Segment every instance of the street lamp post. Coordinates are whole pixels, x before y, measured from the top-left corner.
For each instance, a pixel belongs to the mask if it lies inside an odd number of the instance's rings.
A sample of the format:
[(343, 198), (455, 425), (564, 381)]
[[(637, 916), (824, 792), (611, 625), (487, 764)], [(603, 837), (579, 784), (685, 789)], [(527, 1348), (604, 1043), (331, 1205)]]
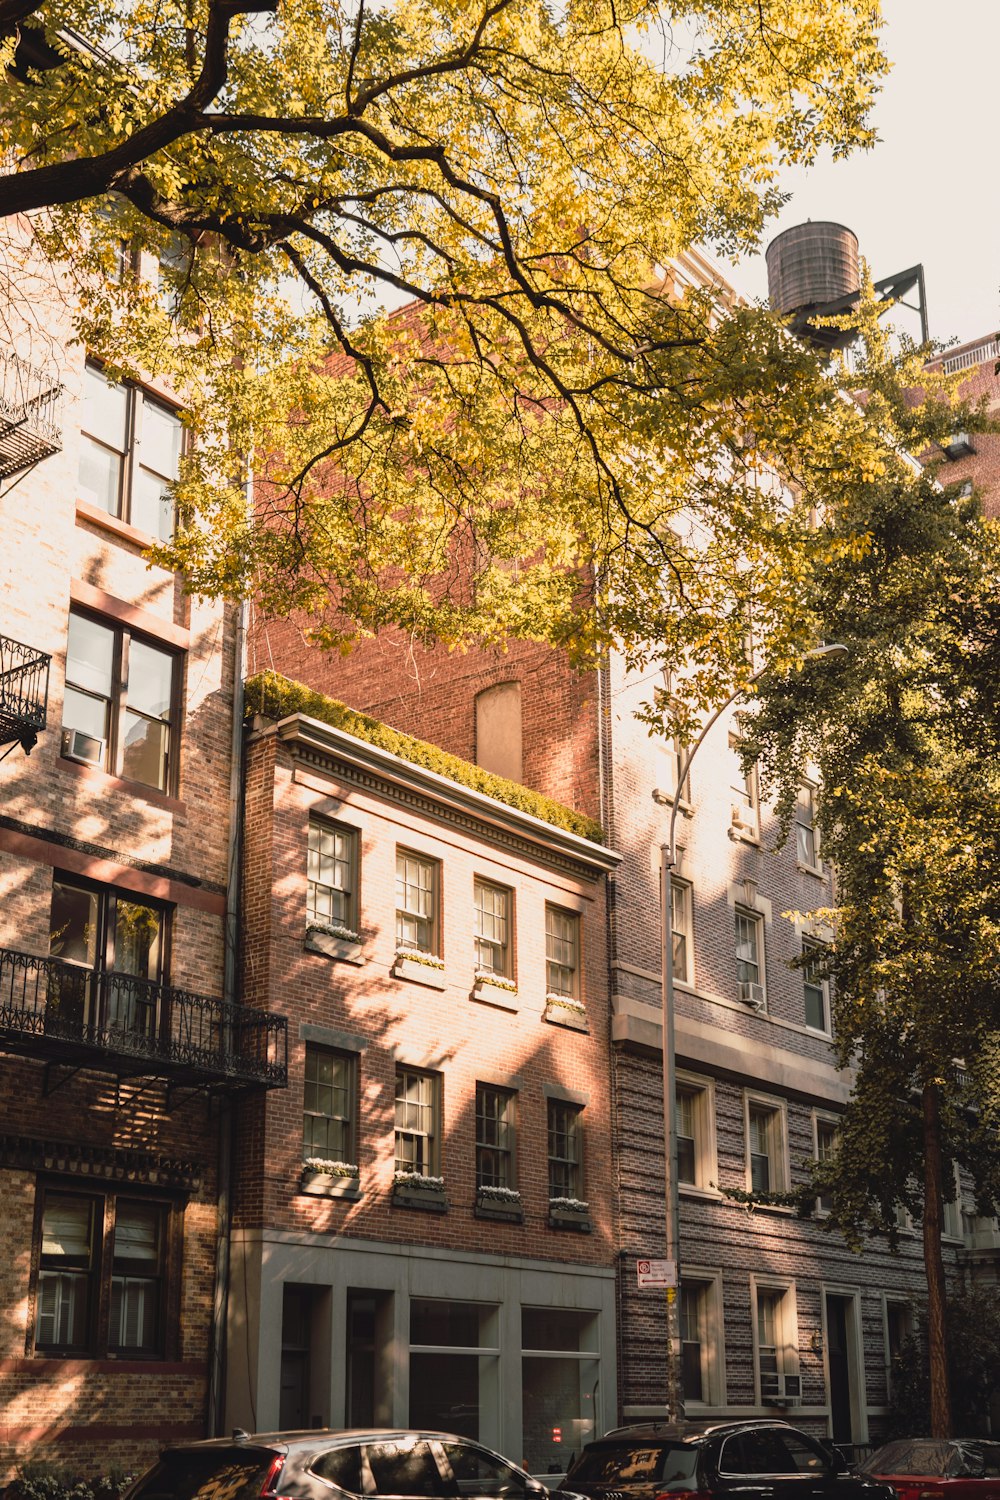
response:
[[(680, 1319), (681, 1309), (679, 1210), (677, 1171), (677, 1142), (675, 1125), (676, 1069), (674, 972), (673, 889), (672, 876), (676, 863), (676, 823), (681, 793), (694, 758), (712, 728), (729, 708), (765, 673), (766, 666), (755, 673), (709, 716), (689, 750), (680, 760), (672, 798), (653, 792), (658, 801), (671, 803), (667, 840), (661, 847), (661, 965), (662, 987), (662, 1050), (665, 1177), (665, 1253), (668, 1269), (667, 1306), (667, 1416), (672, 1422), (683, 1419)], [(844, 656), (850, 648), (836, 642), (814, 648), (803, 654), (802, 661)]]

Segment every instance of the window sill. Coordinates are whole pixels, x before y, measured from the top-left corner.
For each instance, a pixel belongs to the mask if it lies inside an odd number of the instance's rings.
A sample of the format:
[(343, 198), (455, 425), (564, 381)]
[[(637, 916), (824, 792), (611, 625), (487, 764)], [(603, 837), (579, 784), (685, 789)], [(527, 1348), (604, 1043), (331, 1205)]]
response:
[(477, 1194), (474, 1210), (474, 1216), (479, 1219), (522, 1224), (524, 1220), (523, 1203), (490, 1198)]
[(366, 962), (361, 943), (339, 938), (330, 934), (319, 932), (307, 932), (304, 942), (305, 951), (335, 960), (344, 961), (362, 967)]
[(446, 989), (447, 983), (444, 969), (398, 957), (394, 961), (391, 972), (393, 977), (413, 982), (442, 991)]
[(822, 880), (826, 880), (826, 870), (820, 865), (811, 865), (796, 859), (796, 869), (800, 872)]
[(746, 843), (758, 848), (762, 847), (759, 833), (756, 829), (742, 825), (732, 825), (728, 831), (728, 836), (732, 841)]
[(159, 539), (109, 513), (85, 500), (78, 499), (76, 503), (76, 512), (77, 520), (86, 522), (106, 531), (120, 540), (128, 542), (143, 550), (159, 544)]
[(91, 766), (60, 756), (57, 761), (57, 766), (60, 770), (74, 774), (108, 792), (120, 792), (138, 800), (146, 801), (178, 816), (185, 817), (187, 813), (186, 801), (171, 796), (143, 784), (114, 776), (98, 767)]
[(678, 1193), (682, 1196), (708, 1201), (723, 1202), (724, 1196), (717, 1188), (705, 1187), (694, 1184), (678, 1182)]
[(589, 1033), (589, 1028), (585, 1011), (579, 1011), (552, 1001), (547, 1001), (543, 1015), (543, 1020), (549, 1023), (584, 1033)]
[(331, 1198), (339, 1198), (358, 1202), (363, 1196), (360, 1187), (360, 1177), (340, 1177), (307, 1169), (303, 1169), (298, 1194)]
[(479, 982), (474, 985), (471, 997), (473, 1001), (514, 1013), (520, 1010), (517, 992), (492, 984)]
[(395, 1186), (392, 1191), (391, 1202), (393, 1206), (413, 1210), (442, 1214), (448, 1211), (449, 1205), (445, 1192), (424, 1188)]

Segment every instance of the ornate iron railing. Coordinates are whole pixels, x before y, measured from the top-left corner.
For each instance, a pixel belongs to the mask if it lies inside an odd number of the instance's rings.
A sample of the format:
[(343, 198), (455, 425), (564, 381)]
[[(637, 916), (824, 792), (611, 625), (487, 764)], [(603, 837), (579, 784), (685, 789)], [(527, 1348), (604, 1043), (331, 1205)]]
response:
[(0, 636), (0, 745), (20, 742), (27, 753), (34, 747), (38, 733), (45, 729), (50, 655), (4, 636)]
[(136, 1064), (130, 1071), (211, 1084), (279, 1086), (287, 1085), (287, 1019), (254, 1008), (128, 975), (83, 967), (63, 961), (0, 948), (0, 1041), (37, 1055), (92, 1065), (98, 1056), (121, 1065)]
[(0, 478), (6, 477), (60, 450), (62, 446), (62, 385), (50, 371), (33, 366), (10, 351), (0, 350)]

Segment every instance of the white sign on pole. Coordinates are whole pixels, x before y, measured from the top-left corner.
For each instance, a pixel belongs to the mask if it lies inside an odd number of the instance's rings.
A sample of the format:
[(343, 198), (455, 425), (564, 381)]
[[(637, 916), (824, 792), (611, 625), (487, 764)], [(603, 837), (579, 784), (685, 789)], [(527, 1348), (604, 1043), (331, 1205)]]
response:
[(663, 1259), (640, 1259), (636, 1261), (637, 1275), (638, 1288), (660, 1289), (677, 1287), (677, 1267), (675, 1261)]

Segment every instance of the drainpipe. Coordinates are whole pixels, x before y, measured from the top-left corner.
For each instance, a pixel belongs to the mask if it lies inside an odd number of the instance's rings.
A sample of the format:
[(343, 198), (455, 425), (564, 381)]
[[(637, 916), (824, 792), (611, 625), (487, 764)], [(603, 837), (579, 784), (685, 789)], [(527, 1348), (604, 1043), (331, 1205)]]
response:
[[(246, 602), (241, 600), (237, 607), (234, 650), (235, 663), (230, 771), (228, 858), (224, 951), (223, 999), (227, 1007), (237, 1000), (239, 991), (237, 967), (240, 928), (242, 853), (244, 824), (243, 795), (243, 752), (244, 686), (246, 663)], [(236, 1122), (231, 1100), (225, 1098), (221, 1104), (218, 1153), (217, 1239), (208, 1402), (208, 1436), (224, 1433), (228, 1307), (230, 1276), (230, 1252), (232, 1217), (232, 1176), (233, 1142)]]

